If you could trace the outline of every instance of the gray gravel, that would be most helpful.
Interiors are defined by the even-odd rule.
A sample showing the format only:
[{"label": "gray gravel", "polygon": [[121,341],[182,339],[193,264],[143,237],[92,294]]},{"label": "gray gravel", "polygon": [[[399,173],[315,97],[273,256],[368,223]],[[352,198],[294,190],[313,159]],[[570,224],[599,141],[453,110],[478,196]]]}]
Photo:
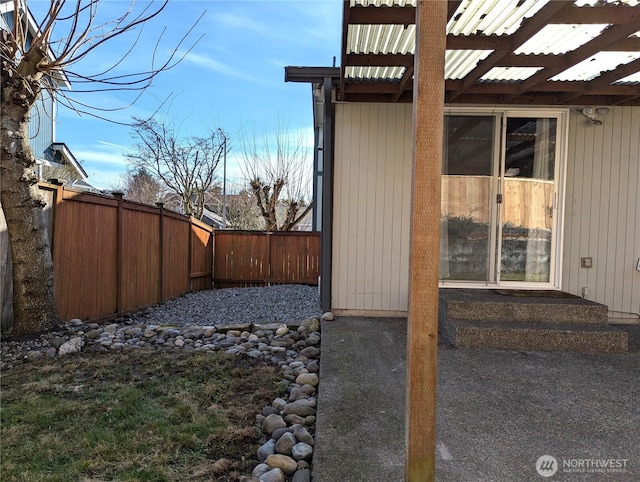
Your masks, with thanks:
[{"label": "gray gravel", "polygon": [[290,322],[321,315],[318,292],[318,288],[314,286],[294,285],[276,285],[270,287],[236,288],[217,289],[188,294],[154,307],[145,310],[133,317],[143,319],[145,323],[181,326],[188,325],[207,325],[249,323]]}]

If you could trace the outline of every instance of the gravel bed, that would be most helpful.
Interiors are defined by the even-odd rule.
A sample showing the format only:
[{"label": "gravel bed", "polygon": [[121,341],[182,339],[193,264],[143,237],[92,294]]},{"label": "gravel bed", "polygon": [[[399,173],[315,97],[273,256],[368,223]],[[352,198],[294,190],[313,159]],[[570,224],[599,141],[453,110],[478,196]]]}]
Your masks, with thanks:
[{"label": "gravel bed", "polygon": [[135,315],[134,318],[142,318],[147,323],[181,326],[188,325],[212,325],[242,323],[292,322],[321,315],[318,291],[316,286],[294,285],[276,285],[267,287],[235,288],[217,289],[191,293],[169,301],[164,304],[149,308]]}]

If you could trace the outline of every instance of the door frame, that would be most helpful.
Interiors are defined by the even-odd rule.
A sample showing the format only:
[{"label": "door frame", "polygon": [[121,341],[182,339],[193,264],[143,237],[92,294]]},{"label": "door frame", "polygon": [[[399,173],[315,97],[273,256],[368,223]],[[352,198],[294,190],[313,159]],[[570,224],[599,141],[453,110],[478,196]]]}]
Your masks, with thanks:
[{"label": "door frame", "polygon": [[493,168],[494,178],[492,184],[494,195],[498,193],[499,185],[504,167],[504,139],[503,125],[508,117],[552,117],[557,119],[556,148],[556,160],[554,168],[554,211],[552,231],[550,269],[550,281],[536,283],[517,281],[496,281],[502,229],[498,229],[501,225],[501,210],[497,209],[495,198],[490,207],[494,224],[491,235],[490,259],[491,263],[489,268],[492,281],[488,283],[450,280],[439,280],[439,286],[445,288],[505,289],[560,290],[562,285],[562,269],[566,180],[568,153],[569,108],[527,108],[506,106],[502,108],[473,106],[445,106],[445,115],[492,115],[496,117],[494,129],[495,136],[494,143],[497,148],[495,155]]}]

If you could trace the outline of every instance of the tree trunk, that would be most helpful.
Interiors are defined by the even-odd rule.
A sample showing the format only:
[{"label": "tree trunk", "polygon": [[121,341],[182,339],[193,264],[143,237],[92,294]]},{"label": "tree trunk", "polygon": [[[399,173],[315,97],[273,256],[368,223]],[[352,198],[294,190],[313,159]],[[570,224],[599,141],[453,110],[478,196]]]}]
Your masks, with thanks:
[{"label": "tree trunk", "polygon": [[12,334],[18,335],[42,331],[51,328],[58,320],[55,300],[52,258],[43,209],[44,203],[39,191],[34,170],[35,160],[29,144],[28,130],[29,112],[39,93],[37,82],[29,82],[2,64],[2,101],[3,109],[0,125],[0,202],[5,215],[9,237],[13,267],[13,304],[14,314]]}]

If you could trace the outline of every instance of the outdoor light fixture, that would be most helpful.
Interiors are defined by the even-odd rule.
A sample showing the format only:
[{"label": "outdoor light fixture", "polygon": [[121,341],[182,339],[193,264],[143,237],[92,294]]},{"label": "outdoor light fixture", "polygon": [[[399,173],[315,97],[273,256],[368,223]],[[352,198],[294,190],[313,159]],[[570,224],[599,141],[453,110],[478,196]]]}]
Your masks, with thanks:
[{"label": "outdoor light fixture", "polygon": [[582,111],[583,115],[588,118],[588,121],[590,125],[598,126],[603,124],[603,121],[599,118],[605,116],[609,111],[611,109],[604,107],[585,107]]}]

